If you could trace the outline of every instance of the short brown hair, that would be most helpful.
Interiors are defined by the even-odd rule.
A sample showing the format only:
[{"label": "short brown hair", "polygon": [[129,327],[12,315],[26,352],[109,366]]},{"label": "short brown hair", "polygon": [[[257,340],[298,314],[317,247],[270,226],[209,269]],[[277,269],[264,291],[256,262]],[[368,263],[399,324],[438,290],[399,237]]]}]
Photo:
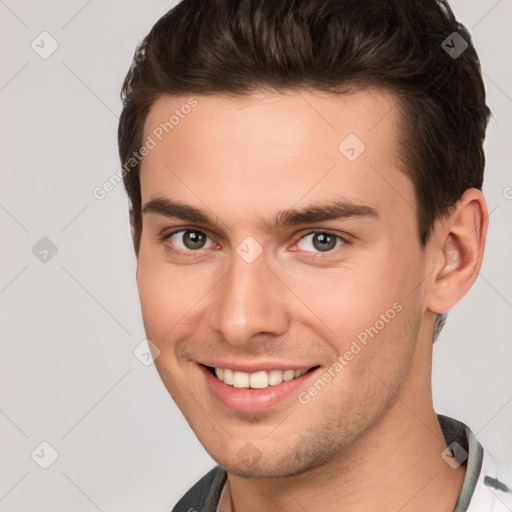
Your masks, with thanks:
[{"label": "short brown hair", "polygon": [[[121,95],[124,107],[120,118],[118,134],[120,158],[124,170],[123,179],[131,204],[135,250],[138,254],[142,225],[139,165],[136,161],[130,170],[126,163],[141,146],[145,121],[152,103],[163,94],[223,94],[246,95],[259,90],[295,90],[312,89],[337,93],[348,85],[376,85],[393,91],[398,99],[402,119],[400,153],[405,171],[414,184],[419,238],[423,247],[430,238],[435,220],[446,214],[468,188],[482,188],[485,158],[482,145],[490,112],[485,102],[485,91],[478,57],[465,27],[458,23],[446,2],[430,0],[183,0],[161,17],[138,47],[124,82]],[[449,49],[465,49],[459,56]]]}]

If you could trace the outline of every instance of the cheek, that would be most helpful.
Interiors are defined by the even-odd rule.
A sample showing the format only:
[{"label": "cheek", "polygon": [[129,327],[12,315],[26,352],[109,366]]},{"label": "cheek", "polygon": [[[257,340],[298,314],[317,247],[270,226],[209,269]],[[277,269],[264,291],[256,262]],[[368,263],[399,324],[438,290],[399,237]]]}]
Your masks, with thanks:
[{"label": "cheek", "polygon": [[164,265],[141,250],[139,257],[137,269],[137,283],[146,334],[156,345],[161,345],[164,335],[174,324],[184,303],[177,300],[182,288],[176,275],[172,275]]},{"label": "cheek", "polygon": [[322,269],[317,272],[306,271],[295,273],[293,277],[293,291],[303,304],[304,312],[310,311],[317,320],[323,322],[327,330],[345,336],[353,336],[357,330],[372,324],[396,302],[401,300],[403,294],[397,281],[389,280],[382,274],[383,270],[374,268],[370,270],[364,266],[354,266],[328,270]]},{"label": "cheek", "polygon": [[418,307],[418,293],[411,293],[417,285],[421,273],[414,255],[397,254],[389,245],[362,256],[340,268],[332,269],[307,269],[290,274],[286,280],[291,283],[294,292],[301,302],[296,305],[302,312],[301,323],[310,325],[314,330],[322,332],[325,338],[339,355],[350,349],[353,341],[358,339],[361,345],[379,340],[383,344],[399,344],[393,331],[400,329],[407,316],[406,311],[415,311]]},{"label": "cheek", "polygon": [[196,311],[201,308],[202,302],[207,299],[208,290],[212,288],[212,273],[193,265],[181,268],[170,264],[161,257],[153,256],[146,249],[141,247],[137,269],[137,282],[144,324],[147,335],[155,344],[169,346],[174,338],[179,338],[181,332],[190,331],[189,319],[193,319]]}]

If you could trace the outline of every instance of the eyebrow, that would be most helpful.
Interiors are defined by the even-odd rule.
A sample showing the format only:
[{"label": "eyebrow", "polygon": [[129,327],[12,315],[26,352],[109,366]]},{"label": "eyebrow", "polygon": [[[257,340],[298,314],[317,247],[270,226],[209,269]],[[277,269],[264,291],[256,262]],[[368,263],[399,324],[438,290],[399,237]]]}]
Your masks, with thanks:
[{"label": "eyebrow", "polygon": [[[345,200],[335,200],[311,205],[304,207],[280,211],[272,221],[264,221],[263,225],[268,232],[273,232],[284,227],[302,224],[311,224],[326,221],[340,220],[350,218],[379,218],[377,210],[367,205],[356,204]],[[203,210],[162,197],[149,200],[142,209],[143,214],[155,214],[170,218],[176,218],[188,222],[213,226],[217,225]]]}]

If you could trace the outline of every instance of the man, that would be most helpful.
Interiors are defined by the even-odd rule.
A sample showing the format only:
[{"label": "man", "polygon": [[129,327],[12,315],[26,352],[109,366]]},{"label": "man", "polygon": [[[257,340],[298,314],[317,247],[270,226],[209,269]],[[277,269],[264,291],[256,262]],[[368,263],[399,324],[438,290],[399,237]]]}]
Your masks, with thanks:
[{"label": "man", "polygon": [[482,192],[484,160],[482,144],[489,115],[477,56],[467,32],[444,2],[403,0],[386,2],[306,0],[288,1],[183,1],[160,19],[138,49],[123,88],[124,109],[119,124],[119,144],[138,266],[137,277],[145,328],[161,378],[198,438],[218,465],[188,491],[173,511],[232,511],[466,511],[511,510],[510,473],[485,451],[464,424],[434,412],[431,389],[432,345],[445,320],[445,314],[469,291],[481,267],[489,215]]}]

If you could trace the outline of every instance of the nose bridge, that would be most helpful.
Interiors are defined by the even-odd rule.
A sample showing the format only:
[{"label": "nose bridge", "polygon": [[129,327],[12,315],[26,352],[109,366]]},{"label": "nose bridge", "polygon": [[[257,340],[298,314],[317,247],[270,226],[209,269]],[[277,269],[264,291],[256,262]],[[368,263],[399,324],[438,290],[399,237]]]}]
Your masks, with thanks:
[{"label": "nose bridge", "polygon": [[230,263],[229,272],[219,285],[219,291],[212,306],[210,318],[211,327],[222,335],[225,340],[232,344],[246,344],[255,334],[264,333],[278,335],[286,331],[288,327],[289,319],[282,296],[283,290],[278,286],[279,281],[268,267],[265,255],[261,255],[251,262],[247,261],[237,253],[233,253]]}]

